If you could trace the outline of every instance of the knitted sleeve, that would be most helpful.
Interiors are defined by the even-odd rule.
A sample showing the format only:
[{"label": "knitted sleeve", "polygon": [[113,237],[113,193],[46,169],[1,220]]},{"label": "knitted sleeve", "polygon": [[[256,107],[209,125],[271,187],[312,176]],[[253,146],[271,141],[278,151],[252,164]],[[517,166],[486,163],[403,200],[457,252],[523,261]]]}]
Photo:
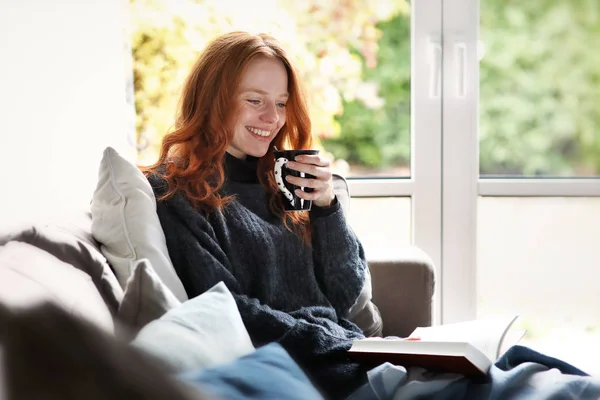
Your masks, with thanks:
[{"label": "knitted sleeve", "polygon": [[313,256],[315,265],[315,272],[325,294],[334,307],[339,316],[347,317],[349,310],[355,303],[365,283],[367,264],[362,246],[360,242],[346,222],[341,205],[337,203],[328,209],[318,209],[311,211]]}]

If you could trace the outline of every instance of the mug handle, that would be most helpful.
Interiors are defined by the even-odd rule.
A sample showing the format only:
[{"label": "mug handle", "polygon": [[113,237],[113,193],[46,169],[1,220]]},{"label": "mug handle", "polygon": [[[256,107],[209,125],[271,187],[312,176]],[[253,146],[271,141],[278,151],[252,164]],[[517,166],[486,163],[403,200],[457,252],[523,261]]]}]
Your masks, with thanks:
[{"label": "mug handle", "polygon": [[292,205],[294,205],[294,198],[292,193],[288,190],[283,181],[282,172],[282,168],[289,160],[283,157],[281,157],[276,160],[274,170],[275,179],[278,186],[280,190]]}]

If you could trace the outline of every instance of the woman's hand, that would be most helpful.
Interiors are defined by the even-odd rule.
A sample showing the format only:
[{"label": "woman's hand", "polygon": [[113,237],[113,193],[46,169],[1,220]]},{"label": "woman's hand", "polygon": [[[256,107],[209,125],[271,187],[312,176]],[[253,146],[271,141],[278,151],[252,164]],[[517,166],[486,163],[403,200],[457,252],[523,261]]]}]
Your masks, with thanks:
[{"label": "woman's hand", "polygon": [[321,207],[329,207],[332,203],[334,199],[333,183],[332,179],[331,164],[330,160],[318,154],[316,155],[300,155],[295,157],[295,161],[290,161],[286,163],[287,168],[315,176],[315,178],[305,178],[297,177],[287,174],[286,180],[295,185],[306,188],[312,188],[313,192],[306,192],[300,189],[296,189],[295,193],[297,196],[306,200],[312,200],[315,205]]}]

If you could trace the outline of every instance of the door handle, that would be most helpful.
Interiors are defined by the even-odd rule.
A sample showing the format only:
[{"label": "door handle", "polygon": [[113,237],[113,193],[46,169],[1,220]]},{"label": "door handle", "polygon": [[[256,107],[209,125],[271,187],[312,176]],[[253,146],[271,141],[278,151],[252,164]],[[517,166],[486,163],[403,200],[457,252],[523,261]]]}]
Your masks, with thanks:
[{"label": "door handle", "polygon": [[428,57],[429,73],[429,97],[432,99],[439,99],[441,94],[442,65],[442,47],[440,42],[430,38],[429,41]]},{"label": "door handle", "polygon": [[466,43],[462,42],[455,43],[455,48],[454,55],[455,53],[456,79],[456,96],[459,98],[465,98],[467,91],[467,48]]}]

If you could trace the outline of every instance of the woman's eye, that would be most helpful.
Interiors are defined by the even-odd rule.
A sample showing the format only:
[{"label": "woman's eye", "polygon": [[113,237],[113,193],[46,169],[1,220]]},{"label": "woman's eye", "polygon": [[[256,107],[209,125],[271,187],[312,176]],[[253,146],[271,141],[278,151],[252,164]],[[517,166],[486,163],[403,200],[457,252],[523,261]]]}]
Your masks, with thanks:
[{"label": "woman's eye", "polygon": [[260,104],[260,100],[249,99],[246,101],[252,104],[256,105]]},{"label": "woman's eye", "polygon": [[277,103],[277,106],[280,108],[284,108],[286,107],[286,103]]}]

